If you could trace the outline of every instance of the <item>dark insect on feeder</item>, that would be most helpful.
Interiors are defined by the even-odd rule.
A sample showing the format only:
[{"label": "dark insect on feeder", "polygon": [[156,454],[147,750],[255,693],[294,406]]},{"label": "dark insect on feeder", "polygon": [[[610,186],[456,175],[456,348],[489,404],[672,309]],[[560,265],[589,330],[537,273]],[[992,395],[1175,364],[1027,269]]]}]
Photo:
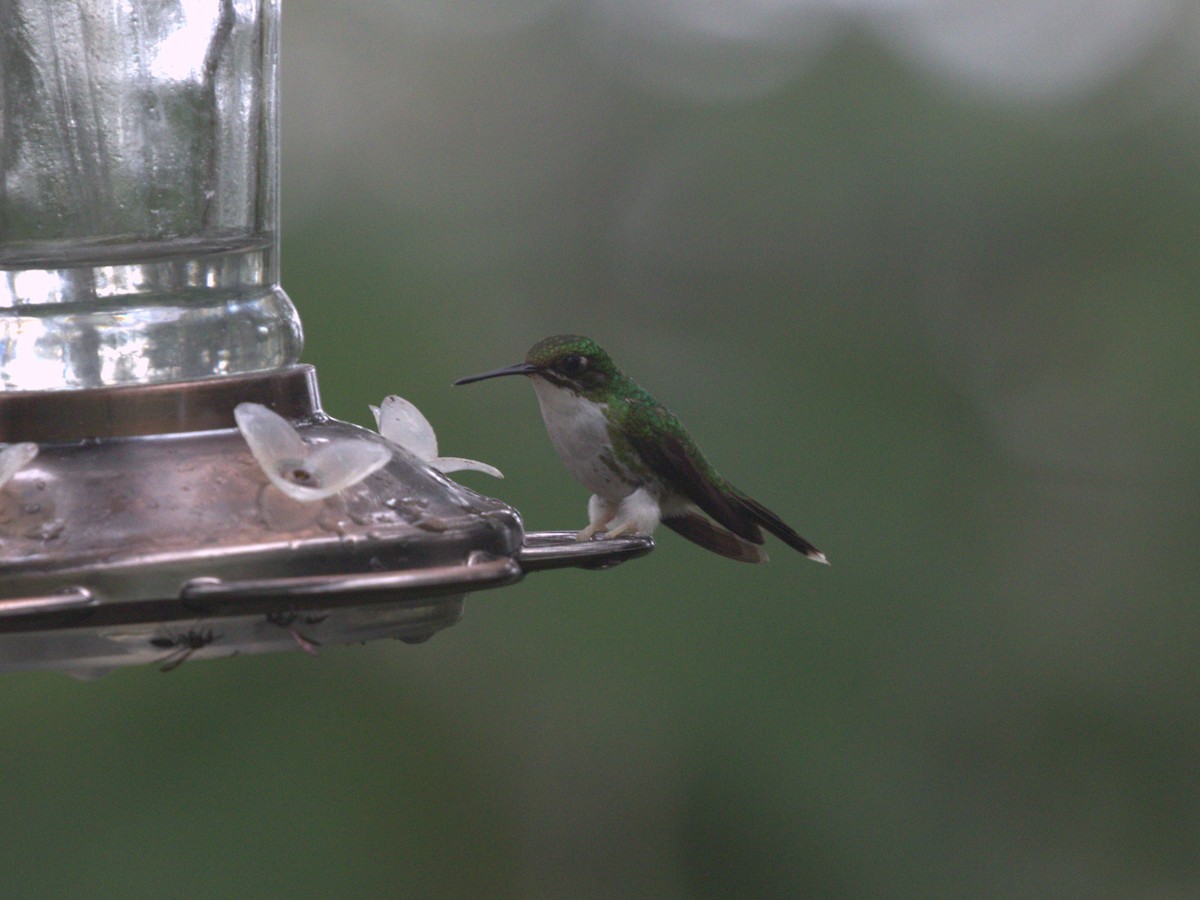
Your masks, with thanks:
[{"label": "dark insect on feeder", "polygon": [[211,644],[221,636],[214,634],[211,629],[201,630],[193,629],[177,637],[163,636],[150,639],[150,644],[157,648],[170,651],[161,660],[160,672],[169,672],[180,666],[196,651]]}]

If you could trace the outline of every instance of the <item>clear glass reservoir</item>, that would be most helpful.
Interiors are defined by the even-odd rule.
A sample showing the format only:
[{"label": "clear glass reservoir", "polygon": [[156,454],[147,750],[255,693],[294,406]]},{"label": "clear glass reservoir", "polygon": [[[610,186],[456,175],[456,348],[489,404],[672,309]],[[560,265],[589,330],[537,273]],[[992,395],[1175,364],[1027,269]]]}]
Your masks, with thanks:
[{"label": "clear glass reservoir", "polygon": [[296,361],[303,345],[299,317],[278,281],[278,0],[0,0],[0,389],[45,390],[167,382],[280,368]]}]

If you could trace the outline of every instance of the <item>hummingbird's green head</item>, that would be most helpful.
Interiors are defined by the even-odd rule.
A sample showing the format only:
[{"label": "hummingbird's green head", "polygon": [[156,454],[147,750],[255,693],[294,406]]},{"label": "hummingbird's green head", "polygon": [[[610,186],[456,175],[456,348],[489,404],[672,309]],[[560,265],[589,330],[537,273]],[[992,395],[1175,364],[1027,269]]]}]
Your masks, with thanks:
[{"label": "hummingbird's green head", "polygon": [[602,402],[620,372],[606,352],[591,339],[578,335],[557,335],[539,341],[528,352],[522,363],[460,379],[453,384],[458,385],[500,376],[520,374],[542,379],[556,386],[597,402]]}]

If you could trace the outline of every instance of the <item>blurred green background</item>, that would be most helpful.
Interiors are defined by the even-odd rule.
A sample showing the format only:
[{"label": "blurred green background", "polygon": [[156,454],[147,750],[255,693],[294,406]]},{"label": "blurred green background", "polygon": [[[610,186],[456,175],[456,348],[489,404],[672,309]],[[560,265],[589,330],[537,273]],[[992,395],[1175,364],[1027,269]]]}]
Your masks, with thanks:
[{"label": "blurred green background", "polygon": [[514,0],[462,4],[287,1],[283,35],[283,284],[299,307],[329,413],[369,425],[368,403],[397,392],[417,403],[438,429],[442,451],[499,465],[504,482],[465,472],[462,482],[517,506],[531,529],[582,528],[588,499],[552,453],[530,388],[516,379],[451,389],[454,378],[519,360],[536,339],[565,330],[589,334],[681,417],[721,471],[829,553],[832,568],[816,566],[774,541],[769,566],[738,566],[662,530],[653,555],[608,572],[553,571],[469,600],[464,621],[420,647],[392,643],[186,664],[167,677],[148,667],[81,684],[51,673],[0,679],[7,732],[0,744],[0,803],[10,823],[0,862],[8,896],[937,897],[1200,897],[1200,639],[1197,385],[1200,164],[1200,18],[1191,2],[663,3]]}]

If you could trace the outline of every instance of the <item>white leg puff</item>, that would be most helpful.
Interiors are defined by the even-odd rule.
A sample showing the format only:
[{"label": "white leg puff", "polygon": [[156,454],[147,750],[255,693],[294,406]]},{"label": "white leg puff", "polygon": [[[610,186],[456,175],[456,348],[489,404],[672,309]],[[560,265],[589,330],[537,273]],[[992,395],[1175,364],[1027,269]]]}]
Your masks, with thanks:
[{"label": "white leg puff", "polygon": [[610,503],[597,495],[593,495],[590,499],[588,505],[589,525],[577,534],[577,540],[589,540],[599,531],[604,529],[617,513],[617,506]]},{"label": "white leg puff", "polygon": [[616,513],[609,521],[606,536],[610,538],[619,536],[626,533],[651,535],[661,520],[661,510],[658,500],[644,488],[640,488],[619,502]]}]

